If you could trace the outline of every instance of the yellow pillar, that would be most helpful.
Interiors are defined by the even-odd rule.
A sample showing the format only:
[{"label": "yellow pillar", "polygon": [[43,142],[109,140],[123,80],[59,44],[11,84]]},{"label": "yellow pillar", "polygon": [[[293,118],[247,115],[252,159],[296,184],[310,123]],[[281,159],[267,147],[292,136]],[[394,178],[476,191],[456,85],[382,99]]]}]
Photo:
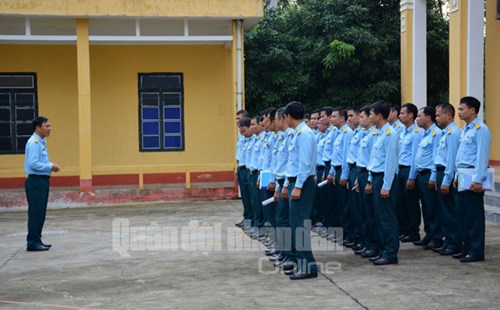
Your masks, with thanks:
[{"label": "yellow pillar", "polygon": [[500,164],[500,122],[496,122],[496,116],[500,114],[500,89],[499,85],[500,77],[500,57],[498,57],[498,52],[500,49],[500,20],[497,20],[497,0],[487,0],[486,5],[486,25],[487,29],[485,50],[486,54],[485,69],[485,90],[487,107],[486,108],[486,123],[490,129],[492,138],[490,158],[492,163],[498,165]]},{"label": "yellow pillar", "polygon": [[[467,40],[468,0],[453,0],[451,3],[449,27],[449,101],[457,110],[460,98],[461,98],[467,95]],[[459,120],[458,115],[457,113],[455,118],[458,123]]]},{"label": "yellow pillar", "polygon": [[90,80],[89,40],[88,25],[88,19],[77,19],[77,56],[78,78],[78,98],[79,142],[80,185],[80,192],[88,192],[92,191],[92,171],[91,128],[91,113]]},{"label": "yellow pillar", "polygon": [[401,102],[402,104],[413,101],[413,68],[412,64],[413,56],[413,6],[412,6],[405,2],[401,2],[401,10],[400,8],[401,16]]}]

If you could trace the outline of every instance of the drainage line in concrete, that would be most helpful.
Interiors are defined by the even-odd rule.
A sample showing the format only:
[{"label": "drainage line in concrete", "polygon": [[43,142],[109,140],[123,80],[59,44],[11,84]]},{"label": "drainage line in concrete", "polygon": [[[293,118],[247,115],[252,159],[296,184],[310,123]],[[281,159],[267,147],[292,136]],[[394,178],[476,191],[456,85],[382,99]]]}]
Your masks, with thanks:
[{"label": "drainage line in concrete", "polygon": [[320,274],[330,281],[330,282],[346,295],[349,297],[361,307],[364,309],[369,310],[369,308],[364,305],[356,298],[351,295],[346,291],[343,289],[330,278],[325,275],[325,274],[320,272]]}]

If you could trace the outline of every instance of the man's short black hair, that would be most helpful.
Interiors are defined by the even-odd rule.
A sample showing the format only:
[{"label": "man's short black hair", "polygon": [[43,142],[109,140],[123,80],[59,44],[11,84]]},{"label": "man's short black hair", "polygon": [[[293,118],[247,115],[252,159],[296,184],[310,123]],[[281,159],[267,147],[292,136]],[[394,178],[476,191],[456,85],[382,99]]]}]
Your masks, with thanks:
[{"label": "man's short black hair", "polygon": [[321,111],[319,112],[325,112],[325,113],[328,117],[331,116],[331,115],[333,111],[333,107],[331,106],[325,106],[319,110]]},{"label": "man's short black hair", "polygon": [[268,117],[271,122],[273,122],[275,119],[275,114],[277,109],[275,107],[271,107],[267,109],[266,112],[265,116]]},{"label": "man's short black hair", "polygon": [[454,106],[449,103],[443,103],[436,106],[436,111],[438,108],[440,109],[445,113],[449,113],[452,117],[453,119],[455,116],[455,110]]},{"label": "man's short black hair", "polygon": [[460,104],[465,104],[470,108],[474,108],[477,115],[479,113],[480,107],[481,104],[479,100],[474,97],[468,96],[467,96],[460,99]]},{"label": "man's short black hair", "polygon": [[407,113],[411,113],[413,116],[413,120],[415,120],[417,116],[418,112],[418,108],[412,103],[405,103],[401,108],[401,109],[406,107]]},{"label": "man's short black hair", "polygon": [[289,115],[295,120],[303,120],[304,118],[305,110],[303,106],[300,102],[296,101],[292,101],[287,104],[285,108],[285,115]]},{"label": "man's short black hair", "polygon": [[48,122],[48,118],[41,116],[39,116],[32,120],[32,124],[33,130],[34,132],[36,129],[36,127],[41,127],[43,123],[44,123]]},{"label": "man's short black hair", "polygon": [[363,106],[360,110],[360,113],[365,113],[366,116],[369,116],[370,114],[371,109],[371,105],[365,105],[367,106]]},{"label": "man's short black hair", "polygon": [[[401,108],[401,106],[397,104],[390,104],[390,110],[391,112],[396,111],[397,111],[398,116],[399,115]],[[416,114],[415,117],[416,119]]]},{"label": "man's short black hair", "polygon": [[338,112],[340,116],[344,118],[344,120],[347,120],[348,116],[347,115],[347,110],[346,110],[342,107],[335,107],[332,112],[332,113],[334,112]]},{"label": "man's short black hair", "polygon": [[311,115],[309,113],[305,113],[307,114],[304,114],[304,119],[310,120]]},{"label": "man's short black hair", "polygon": [[382,100],[381,100],[374,102],[371,106],[371,111],[372,111],[376,114],[378,114],[382,116],[384,120],[387,120],[389,116],[390,112],[390,104]]},{"label": "man's short black hair", "polygon": [[426,116],[430,116],[432,122],[435,122],[435,109],[432,107],[427,106],[420,109]]},{"label": "man's short black hair", "polygon": [[242,115],[243,118],[247,118],[248,116],[248,112],[246,110],[242,109],[243,110],[239,110],[236,114],[237,115]]},{"label": "man's short black hair", "polygon": [[248,118],[244,118],[239,121],[239,127],[250,127],[251,125],[251,119],[247,117]]},{"label": "man's short black hair", "polygon": [[312,115],[313,114],[317,114],[315,113],[320,114],[320,109],[316,109],[312,111],[311,114]]},{"label": "man's short black hair", "polygon": [[347,108],[347,112],[349,111],[353,111],[357,114],[361,113],[360,112],[360,110],[359,106],[355,105],[353,105]]},{"label": "man's short black hair", "polygon": [[276,110],[276,115],[275,117],[280,119],[284,119],[285,117],[285,107],[281,107]]}]

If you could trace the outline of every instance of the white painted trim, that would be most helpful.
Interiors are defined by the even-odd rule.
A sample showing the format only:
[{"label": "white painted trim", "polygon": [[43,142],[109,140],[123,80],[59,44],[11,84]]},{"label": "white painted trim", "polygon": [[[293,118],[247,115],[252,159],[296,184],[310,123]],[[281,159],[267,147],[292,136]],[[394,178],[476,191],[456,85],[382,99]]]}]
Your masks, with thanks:
[{"label": "white painted trim", "polygon": [[467,36],[467,58],[466,95],[476,97],[481,103],[481,105],[478,117],[483,120],[484,100],[484,13],[485,9],[484,5],[484,1],[473,1],[469,0],[468,5]]},{"label": "white painted trim", "polygon": [[427,5],[426,0],[416,0],[414,4],[415,6],[413,13],[413,54],[412,64],[413,70],[412,81],[413,103],[419,108],[425,107],[427,104],[427,32],[427,13],[426,9]]},{"label": "white painted trim", "polygon": [[31,34],[31,26],[30,19],[31,18],[27,17],[25,19],[25,35],[30,36]]},{"label": "white painted trim", "polygon": [[187,37],[189,36],[189,24],[187,19],[185,19],[184,22],[184,36]]},{"label": "white painted trim", "polygon": [[[455,0],[451,0],[450,3],[450,13],[453,13],[459,11],[460,5],[460,0],[456,0],[457,2],[456,1],[456,6],[453,5],[453,1]],[[473,0],[468,0],[471,1],[475,1]]]},{"label": "white painted trim", "polygon": [[243,60],[242,57],[242,33],[241,35],[242,29],[242,21],[238,19],[237,24],[237,111],[241,110],[242,108],[242,82],[243,84],[242,77]]},{"label": "white painted trim", "polygon": [[414,10],[414,6],[412,5],[407,5],[402,7],[401,6],[400,11],[401,13],[406,11],[409,10]]},{"label": "white painted trim", "polygon": [[74,35],[63,35],[59,36],[43,35],[0,35],[0,44],[2,40],[3,41],[62,41],[60,42],[69,41],[76,41],[78,36]]},{"label": "white painted trim", "polygon": [[99,42],[148,42],[172,42],[176,41],[181,42],[191,42],[204,41],[208,42],[215,41],[232,41],[232,36],[169,36],[142,36],[138,37],[132,36],[90,36],[88,41]]},{"label": "white painted trim", "polygon": [[140,23],[139,19],[136,19],[135,22],[135,31],[136,37],[140,37],[141,36]]},{"label": "white painted trim", "polygon": [[413,4],[414,2],[414,0],[404,0],[400,1],[400,6],[403,6],[407,4]]}]

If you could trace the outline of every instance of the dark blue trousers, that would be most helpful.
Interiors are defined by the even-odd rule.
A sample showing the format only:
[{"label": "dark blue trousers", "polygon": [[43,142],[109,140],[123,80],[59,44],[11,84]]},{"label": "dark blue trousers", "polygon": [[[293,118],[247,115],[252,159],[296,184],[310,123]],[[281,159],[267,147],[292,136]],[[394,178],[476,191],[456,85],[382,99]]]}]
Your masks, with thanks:
[{"label": "dark blue trousers", "polygon": [[237,173],[241,196],[243,207],[243,216],[244,220],[251,220],[252,218],[251,213],[252,215],[252,207],[249,187],[248,184],[248,170],[246,169],[239,169],[238,167],[238,171]]},{"label": "dark blue trousers", "polygon": [[278,200],[276,210],[276,236],[275,240],[276,244],[276,248],[281,252],[281,255],[287,258],[291,258],[291,233],[289,217],[289,204],[288,200],[283,200],[282,195],[282,185],[277,185],[278,191]]},{"label": "dark blue trousers", "polygon": [[484,202],[484,192],[478,194],[471,191],[464,191],[456,193],[456,207],[458,212],[459,224],[461,227],[461,235],[463,239],[463,244],[462,253],[463,253],[481,258],[484,258],[485,236],[485,225]]},{"label": "dark blue trousers", "polygon": [[310,235],[311,223],[310,216],[311,218],[312,207],[315,194],[315,189],[316,185],[313,177],[309,177],[304,183],[301,192],[301,198],[298,200],[292,200],[291,197],[292,192],[295,186],[294,182],[289,183],[288,191],[289,201],[289,215],[292,240],[292,254],[295,258],[298,264],[298,270],[306,273],[317,272],[317,267],[315,263],[315,259],[311,247],[311,239]]},{"label": "dark blue trousers", "polygon": [[444,171],[437,171],[437,176],[436,180],[438,191],[437,189],[438,204],[439,206],[438,211],[440,214],[441,221],[443,234],[445,238],[445,244],[448,249],[454,250],[461,250],[461,244],[460,229],[456,212],[455,201],[456,191],[453,185],[454,184],[450,184],[450,193],[447,195],[442,194],[440,189],[443,182],[444,176]]},{"label": "dark blue trousers", "polygon": [[430,173],[426,174],[417,176],[417,184],[419,193],[421,198],[422,206],[422,212],[424,223],[424,229],[426,234],[425,238],[429,238],[432,240],[441,241],[443,238],[441,227],[441,219],[439,218],[437,196],[436,190],[430,189],[428,188],[428,184],[431,174]]},{"label": "dark blue trousers", "polygon": [[350,198],[350,205],[349,203],[350,211],[350,216],[348,222],[352,223],[353,229],[352,231],[353,239],[363,246],[364,246],[365,242],[364,233],[363,234],[364,229],[363,216],[364,210],[362,210],[360,199],[360,194],[354,189],[355,182],[358,177],[358,171],[356,167],[352,167],[349,172],[348,183],[348,187]]},{"label": "dark blue trousers", "polygon": [[398,214],[399,233],[405,235],[414,236],[419,234],[421,221],[421,211],[419,201],[419,196],[417,188],[413,190],[407,190],[406,185],[409,177],[410,169],[409,167],[400,169],[397,176],[397,181],[398,187],[396,195],[396,203]]},{"label": "dark blue trousers", "polygon": [[377,225],[378,220],[377,219],[372,194],[368,195],[365,192],[365,188],[367,184],[368,176],[368,171],[358,173],[358,181],[360,192],[360,202],[362,206],[361,211],[363,223],[364,223],[363,228],[364,233],[365,247],[369,250],[373,250],[379,252],[381,247],[379,233]]},{"label": "dark blue trousers", "polygon": [[25,182],[25,188],[28,204],[28,222],[27,226],[28,230],[27,239],[27,246],[30,247],[36,246],[41,244],[42,232],[46,216],[46,212],[48,200],[50,183],[50,177],[46,176],[35,176],[29,175]]},{"label": "dark blue trousers", "polygon": [[[394,204],[394,200],[390,197],[386,199],[382,199],[380,192],[383,185],[383,175],[372,176],[372,184],[374,200],[375,210],[377,216],[379,233],[381,244],[381,249],[380,258],[396,259],[399,248],[399,234],[396,208]],[[392,195],[396,189],[396,181],[394,181],[390,192]]]}]

